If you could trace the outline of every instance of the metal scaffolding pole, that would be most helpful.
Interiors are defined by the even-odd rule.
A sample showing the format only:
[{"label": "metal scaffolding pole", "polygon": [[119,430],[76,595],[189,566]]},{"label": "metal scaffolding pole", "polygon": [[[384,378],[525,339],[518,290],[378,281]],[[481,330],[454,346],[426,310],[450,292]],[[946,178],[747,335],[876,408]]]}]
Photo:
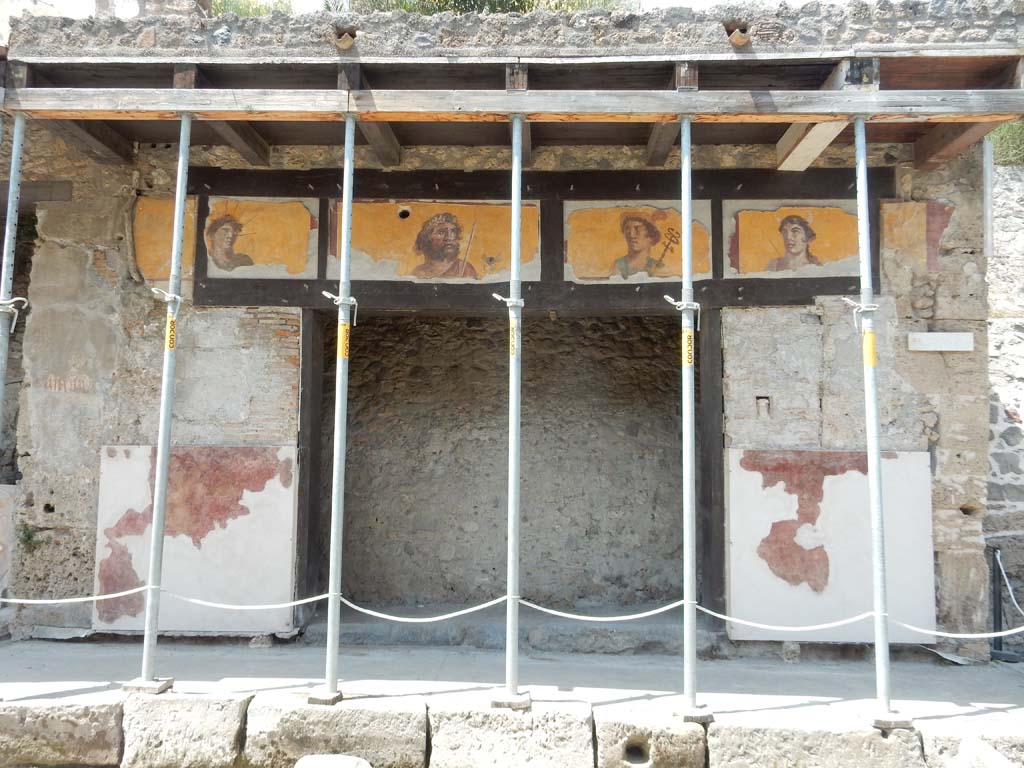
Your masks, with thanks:
[{"label": "metal scaffolding pole", "polygon": [[860,317],[865,401],[865,422],[870,514],[871,521],[876,692],[876,727],[886,730],[897,727],[908,727],[907,723],[892,711],[890,697],[890,676],[884,533],[884,522],[881,475],[880,423],[877,394],[875,317],[878,307],[874,300],[871,253],[867,175],[867,150],[864,118],[857,118],[854,125],[855,140],[857,208],[860,284],[860,301],[855,310]]},{"label": "metal scaffolding pole", "polygon": [[350,341],[350,331],[357,304],[351,293],[350,268],[351,264],[352,207],[356,116],[349,114],[345,119],[343,186],[340,225],[340,264],[339,291],[336,296],[326,292],[325,296],[332,299],[338,308],[336,386],[334,412],[334,432],[328,602],[328,614],[325,689],[313,692],[308,700],[312,703],[334,704],[342,699],[338,686],[338,661],[340,638],[340,621],[344,516],[345,465],[347,438],[347,413]]},{"label": "metal scaffolding pole", "polygon": [[522,153],[523,116],[516,115],[511,118],[512,134],[512,148],[510,260],[511,266],[509,298],[494,294],[495,298],[507,304],[509,319],[509,411],[507,577],[505,691],[494,699],[494,705],[525,709],[530,706],[529,694],[519,694],[518,682],[519,539],[520,507],[520,430],[522,337],[521,321],[524,302],[521,297],[520,254],[521,247]]},{"label": "metal scaffolding pole", "polygon": [[[23,298],[12,298],[14,271],[14,258],[16,245],[21,186],[21,171],[26,119],[22,112],[15,115],[12,142],[10,173],[4,239],[2,269],[0,273],[0,412],[2,412],[6,391],[6,380],[10,339],[18,313],[17,306],[28,302]],[[2,122],[0,122],[0,137],[2,137]]]},{"label": "metal scaffolding pole", "polygon": [[709,712],[703,712],[698,706],[696,698],[697,627],[696,551],[695,384],[695,330],[699,329],[700,305],[694,302],[693,277],[691,118],[683,116],[681,120],[680,150],[681,164],[680,182],[681,186],[681,300],[677,301],[670,296],[664,297],[681,312],[681,378],[683,522],[683,594],[684,598],[683,679],[684,719],[699,722],[708,722],[712,719]]},{"label": "metal scaffolding pole", "polygon": [[156,680],[154,673],[162,576],[163,554],[174,391],[175,359],[177,334],[176,327],[180,303],[181,273],[191,126],[191,114],[182,114],[181,120],[178,153],[173,238],[168,291],[154,290],[167,304],[163,363],[151,534],[150,557],[147,582],[144,642],[141,677],[133,685],[157,694],[171,687],[173,680]]}]

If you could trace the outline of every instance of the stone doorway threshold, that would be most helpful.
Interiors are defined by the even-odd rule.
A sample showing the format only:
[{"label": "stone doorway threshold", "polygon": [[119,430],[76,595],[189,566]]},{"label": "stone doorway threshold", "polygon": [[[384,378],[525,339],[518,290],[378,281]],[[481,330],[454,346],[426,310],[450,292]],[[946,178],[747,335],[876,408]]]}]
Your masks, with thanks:
[{"label": "stone doorway threshold", "polygon": [[291,766],[306,753],[343,753],[364,757],[374,766],[595,766],[913,766],[1020,765],[1024,759],[1024,667],[1000,663],[954,666],[922,660],[896,661],[892,677],[897,709],[914,719],[916,730],[881,733],[871,728],[873,684],[871,661],[801,661],[739,659],[702,662],[697,675],[702,699],[716,716],[708,730],[677,718],[682,669],[678,658],[669,656],[532,653],[522,657],[521,677],[535,704],[529,712],[491,709],[490,700],[503,675],[502,653],[469,649],[343,647],[340,663],[345,701],[332,707],[306,703],[323,670],[323,650],[303,643],[251,649],[240,645],[164,643],[158,648],[157,673],[176,678],[173,693],[125,696],[119,684],[137,674],[142,649],[137,642],[63,643],[28,641],[0,643],[0,765],[182,766]]}]

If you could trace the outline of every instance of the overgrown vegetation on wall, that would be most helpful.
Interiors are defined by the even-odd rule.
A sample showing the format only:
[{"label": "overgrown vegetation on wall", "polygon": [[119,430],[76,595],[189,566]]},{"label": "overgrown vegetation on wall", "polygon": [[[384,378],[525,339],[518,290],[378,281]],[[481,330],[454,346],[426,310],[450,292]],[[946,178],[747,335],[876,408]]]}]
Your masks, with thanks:
[{"label": "overgrown vegetation on wall", "polygon": [[1024,165],[1024,122],[1015,122],[1002,125],[992,134],[994,159],[998,165]]}]

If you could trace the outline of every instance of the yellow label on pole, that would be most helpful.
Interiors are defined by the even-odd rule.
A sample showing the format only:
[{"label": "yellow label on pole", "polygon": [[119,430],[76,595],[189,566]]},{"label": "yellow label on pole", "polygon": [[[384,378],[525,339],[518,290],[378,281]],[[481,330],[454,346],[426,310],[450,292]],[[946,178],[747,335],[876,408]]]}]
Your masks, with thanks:
[{"label": "yellow label on pole", "polygon": [[173,351],[176,347],[176,318],[172,315],[168,315],[167,319],[165,336],[166,344],[166,348]]},{"label": "yellow label on pole", "polygon": [[682,329],[682,364],[685,366],[694,366],[694,333],[692,329]]},{"label": "yellow label on pole", "polygon": [[510,358],[516,356],[517,350],[516,338],[517,332],[517,324],[515,320],[512,320],[510,324],[509,335],[509,350]]},{"label": "yellow label on pole", "polygon": [[338,328],[338,334],[337,355],[338,359],[348,359],[350,355],[350,323],[339,323]]},{"label": "yellow label on pole", "polygon": [[877,363],[876,339],[874,330],[864,331],[862,340],[863,356],[863,363],[865,367],[875,367]]}]

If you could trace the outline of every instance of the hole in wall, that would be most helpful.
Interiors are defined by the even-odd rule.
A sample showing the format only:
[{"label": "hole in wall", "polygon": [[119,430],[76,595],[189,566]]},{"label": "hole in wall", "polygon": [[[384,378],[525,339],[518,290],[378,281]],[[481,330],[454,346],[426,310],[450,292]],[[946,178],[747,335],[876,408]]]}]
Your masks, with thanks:
[{"label": "hole in wall", "polygon": [[966,504],[960,507],[960,511],[963,515],[968,516],[973,516],[978,514],[982,511],[977,507],[970,504]]},{"label": "hole in wall", "polygon": [[771,400],[769,396],[755,396],[755,403],[757,416],[765,418],[770,417],[771,413]]},{"label": "hole in wall", "polygon": [[398,217],[403,220],[408,218],[411,214],[411,209],[407,206],[401,206],[398,211]]},{"label": "hole in wall", "polygon": [[626,764],[633,765],[644,765],[649,763],[650,759],[650,751],[649,744],[646,738],[642,737],[631,737],[625,744],[623,750],[623,759]]},{"label": "hole in wall", "polygon": [[54,504],[48,502],[43,505],[43,511],[47,513],[53,513],[55,510]]}]

